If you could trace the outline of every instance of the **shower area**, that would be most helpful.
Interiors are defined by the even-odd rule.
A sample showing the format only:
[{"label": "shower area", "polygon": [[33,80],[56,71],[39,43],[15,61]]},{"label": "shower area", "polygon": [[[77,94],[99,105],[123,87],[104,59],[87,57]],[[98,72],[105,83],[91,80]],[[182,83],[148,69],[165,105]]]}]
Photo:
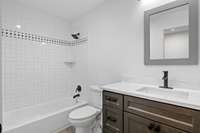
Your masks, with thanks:
[{"label": "shower area", "polygon": [[87,104],[86,100],[86,92],[83,92],[83,96],[77,105],[72,98],[74,92],[74,88],[79,84],[86,88],[86,83],[83,77],[79,72],[82,71],[87,72],[87,64],[85,61],[87,57],[87,50],[88,40],[87,35],[82,35],[82,33],[74,32],[70,25],[70,23],[65,20],[41,10],[33,6],[26,4],[20,0],[2,0],[1,7],[1,33],[2,55],[2,81],[3,113],[3,133],[50,133],[56,133],[61,131],[66,128],[70,127],[70,124],[67,120],[67,114],[73,109]]}]

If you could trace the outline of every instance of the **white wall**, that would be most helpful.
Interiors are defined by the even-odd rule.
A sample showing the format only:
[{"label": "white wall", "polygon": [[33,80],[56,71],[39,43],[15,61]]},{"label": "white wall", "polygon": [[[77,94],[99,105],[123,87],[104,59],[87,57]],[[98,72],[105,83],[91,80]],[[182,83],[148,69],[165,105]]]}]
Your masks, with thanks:
[{"label": "white wall", "polygon": [[144,0],[140,2],[136,0],[108,0],[100,7],[86,15],[77,20],[72,23],[74,31],[80,31],[84,33],[88,33],[89,38],[88,45],[88,85],[95,84],[106,84],[118,81],[122,79],[122,75],[127,75],[135,78],[135,82],[143,83],[154,84],[158,85],[162,83],[161,79],[163,70],[169,70],[170,85],[174,87],[187,87],[192,88],[199,89],[200,83],[200,69],[199,65],[191,66],[144,66],[144,42],[143,35],[144,37],[143,28],[144,30],[143,21],[143,13],[144,11],[173,0],[155,0],[151,2],[145,4],[144,1],[148,2],[148,0]]},{"label": "white wall", "polygon": [[[52,100],[60,98],[69,96],[70,94],[71,81],[70,77],[71,71],[64,63],[66,60],[70,52],[70,48],[65,46],[60,46],[53,44],[49,44],[43,45],[39,42],[9,38],[4,37],[2,41],[3,47],[3,89],[4,111],[9,111],[15,109],[33,105]],[[31,33],[54,38],[68,40],[67,35],[69,35],[70,29],[70,25],[65,21],[59,18],[50,15],[46,13],[31,7],[26,6],[22,4],[18,3],[13,0],[3,0],[2,19],[4,29],[5,28]],[[23,27],[19,30],[14,27],[19,24]]]},{"label": "white wall", "polygon": [[25,5],[24,5],[21,3],[17,2],[17,0],[2,0],[2,21],[3,27],[9,28],[10,29],[14,29],[17,24],[19,24],[22,26],[21,31],[25,32],[38,34],[42,36],[46,36],[53,37],[59,39],[66,39],[67,36],[69,38],[70,25],[64,20],[58,17],[53,16],[36,8]]}]

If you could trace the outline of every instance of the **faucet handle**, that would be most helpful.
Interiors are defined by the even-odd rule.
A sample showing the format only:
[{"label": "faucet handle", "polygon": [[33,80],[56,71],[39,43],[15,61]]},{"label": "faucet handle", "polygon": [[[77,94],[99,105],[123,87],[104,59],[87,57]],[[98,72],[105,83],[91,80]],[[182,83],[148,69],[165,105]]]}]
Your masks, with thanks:
[{"label": "faucet handle", "polygon": [[78,85],[75,91],[77,92],[81,92],[82,91],[82,87],[79,85]]},{"label": "faucet handle", "polygon": [[168,71],[166,70],[164,71],[162,72],[164,73],[168,73]]}]

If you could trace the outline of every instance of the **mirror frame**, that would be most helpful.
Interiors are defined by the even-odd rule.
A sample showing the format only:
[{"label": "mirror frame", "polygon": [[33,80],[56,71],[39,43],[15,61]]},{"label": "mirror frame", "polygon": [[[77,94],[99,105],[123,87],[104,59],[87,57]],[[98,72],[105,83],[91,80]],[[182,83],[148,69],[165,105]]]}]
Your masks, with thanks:
[{"label": "mirror frame", "polygon": [[[177,0],[177,1],[169,3],[159,7],[149,10],[144,12],[144,64],[147,65],[197,65],[198,63],[198,36],[198,29],[199,31],[198,24],[198,0]],[[189,4],[189,58],[175,59],[150,59],[150,16],[155,14],[159,13],[175,8],[186,5],[187,4]]]}]

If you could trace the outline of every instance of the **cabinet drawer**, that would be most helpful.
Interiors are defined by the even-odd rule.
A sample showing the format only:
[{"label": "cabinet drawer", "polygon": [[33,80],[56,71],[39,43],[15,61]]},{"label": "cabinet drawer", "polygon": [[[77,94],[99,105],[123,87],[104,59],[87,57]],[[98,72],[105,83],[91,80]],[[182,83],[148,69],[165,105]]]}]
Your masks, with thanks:
[{"label": "cabinet drawer", "polygon": [[108,107],[104,106],[103,111],[103,127],[106,131],[106,129],[109,130],[111,131],[109,132],[119,133],[123,133],[123,112],[120,110],[115,109]]},{"label": "cabinet drawer", "polygon": [[144,99],[140,98],[125,96],[124,99],[124,110],[131,113],[142,116],[143,117],[159,122],[163,123],[170,126],[175,127],[182,130],[189,132],[193,132],[193,127],[195,119],[193,115],[193,110],[168,104],[166,104],[149,100]]},{"label": "cabinet drawer", "polygon": [[187,132],[171,127],[154,121],[149,119],[144,118],[139,116],[128,113],[125,112],[124,115],[124,133],[187,133]]},{"label": "cabinet drawer", "polygon": [[104,105],[108,105],[109,107],[116,108],[122,110],[123,108],[123,96],[119,94],[106,91],[104,91],[103,94],[103,103]]}]

